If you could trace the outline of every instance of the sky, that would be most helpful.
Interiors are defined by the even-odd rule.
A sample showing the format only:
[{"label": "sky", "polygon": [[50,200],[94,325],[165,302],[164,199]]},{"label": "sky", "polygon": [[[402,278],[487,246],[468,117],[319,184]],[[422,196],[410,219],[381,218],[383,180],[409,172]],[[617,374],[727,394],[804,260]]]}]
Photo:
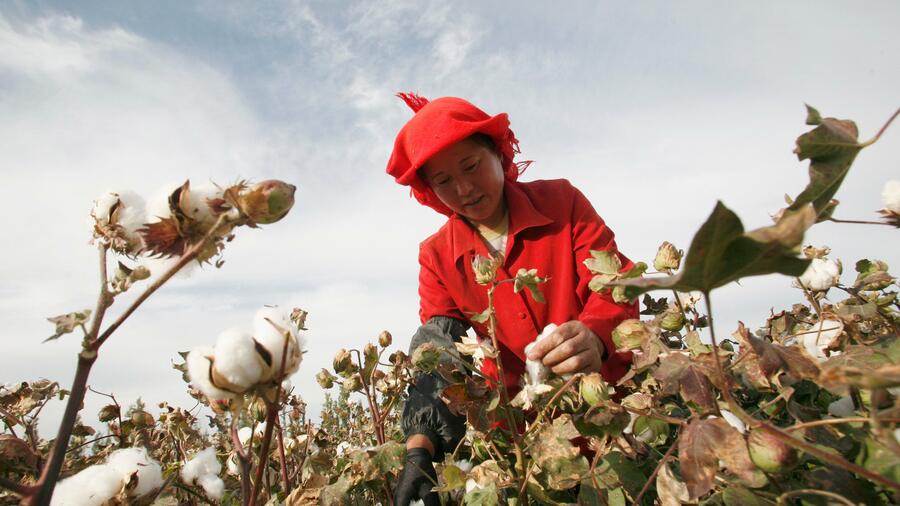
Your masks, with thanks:
[{"label": "sky", "polygon": [[[296,206],[283,221],[258,229],[240,229],[224,252],[224,267],[197,269],[168,283],[120,328],[102,350],[89,384],[127,404],[141,396],[151,406],[162,400],[189,407],[194,404],[172,364],[178,352],[213,343],[220,331],[237,326],[249,330],[257,308],[271,304],[308,309],[307,354],[293,382],[315,418],[325,396],[313,377],[340,348],[360,348],[386,329],[394,334],[394,348],[405,349],[418,324],[417,244],[441,226],[443,217],[419,205],[384,172],[396,133],[412,113],[394,94],[412,90],[426,97],[461,96],[491,113],[508,112],[526,159],[535,161],[522,180],[566,178],[583,191],[616,234],[619,248],[632,259],[650,261],[664,239],[683,249],[719,199],[738,214],[747,229],[768,225],[787,194],[796,195],[808,182],[807,167],[792,154],[794,139],[806,130],[804,101],[826,115],[857,120],[863,140],[872,136],[900,104],[899,2],[868,1],[864,9],[840,1],[752,2],[551,2],[329,1],[8,1],[0,4],[0,206],[9,219],[0,255],[0,317],[3,323],[0,383],[44,377],[70,384],[80,340],[75,334],[41,345],[53,328],[44,318],[94,306],[98,287],[97,250],[90,243],[89,211],[105,191],[133,190],[152,201],[189,179],[195,184],[278,178],[297,185]],[[841,201],[836,218],[874,220],[884,182],[900,178],[900,125],[895,125],[874,145],[862,152],[836,197]],[[787,277],[749,278],[714,292],[718,334],[729,335],[740,321],[758,327],[770,312],[802,300]],[[807,243],[828,246],[845,264],[843,281],[852,283],[855,260],[875,257],[900,267],[899,234],[888,227],[823,223],[809,231]],[[50,438],[62,408],[54,404],[46,410],[43,435]],[[107,399],[89,393],[83,414],[89,422]],[[109,313],[110,322],[133,295],[119,299]]]}]

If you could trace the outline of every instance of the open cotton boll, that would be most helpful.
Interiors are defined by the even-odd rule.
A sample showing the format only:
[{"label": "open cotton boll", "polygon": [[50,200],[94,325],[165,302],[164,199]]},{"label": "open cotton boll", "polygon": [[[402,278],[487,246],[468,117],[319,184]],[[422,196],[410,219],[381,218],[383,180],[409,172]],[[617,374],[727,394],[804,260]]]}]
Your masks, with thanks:
[{"label": "open cotton boll", "polygon": [[207,397],[212,400],[223,400],[236,398],[236,394],[219,389],[211,382],[211,362],[209,358],[214,356],[214,352],[213,348],[206,346],[201,346],[193,349],[186,358],[187,370],[191,386],[199,390]]},{"label": "open cotton boll", "polygon": [[900,180],[890,180],[884,185],[881,196],[884,208],[896,214],[900,214]]},{"label": "open cotton boll", "polygon": [[207,201],[223,197],[223,190],[210,183],[207,184],[199,185],[195,187],[192,184],[186,200],[184,212],[193,219],[211,224],[217,219],[213,214]]},{"label": "open cotton boll", "polygon": [[[550,373],[550,369],[538,360],[534,360],[526,359],[526,370],[527,382],[532,385],[536,385],[541,383],[549,377]],[[530,343],[525,347],[524,352],[527,355],[537,342],[549,336],[557,329],[557,325],[551,323],[546,326],[541,333],[536,337],[534,342]]]},{"label": "open cotton boll", "polygon": [[[804,346],[808,353],[820,361],[822,361],[828,358],[825,353],[825,349],[832,345],[843,333],[843,323],[839,320],[826,318],[821,320],[802,336]],[[830,351],[831,355],[835,355],[840,354],[840,351]]]},{"label": "open cotton boll", "polygon": [[818,291],[824,291],[836,285],[840,280],[840,276],[842,269],[840,262],[824,258],[813,258],[805,272],[799,278],[800,283],[809,290]]},{"label": "open cotton boll", "polygon": [[209,474],[218,475],[221,471],[222,466],[217,459],[214,447],[209,447],[193,455],[192,459],[185,463],[181,470],[180,474],[182,478],[186,483],[190,484],[202,476]]},{"label": "open cotton boll", "polygon": [[59,482],[56,487],[51,502],[51,506],[100,506],[116,495],[122,489],[122,475],[106,464],[101,464],[89,467],[70,477]]},{"label": "open cotton boll", "polygon": [[246,445],[248,441],[252,438],[260,438],[264,433],[266,426],[266,422],[262,422],[256,425],[255,429],[248,427],[242,427],[238,432],[238,439],[242,445]]},{"label": "open cotton boll", "polygon": [[247,389],[259,382],[263,374],[265,364],[256,349],[252,337],[239,329],[230,329],[219,334],[214,351],[215,360],[214,369],[216,374],[242,391]]},{"label": "open cotton boll", "polygon": [[197,482],[203,489],[208,497],[214,500],[219,501],[223,498],[225,485],[223,480],[216,475],[208,474],[198,478]]},{"label": "open cotton boll", "polygon": [[108,458],[107,465],[117,471],[126,480],[132,473],[137,472],[138,484],[129,494],[134,497],[140,497],[148,493],[153,492],[162,487],[163,481],[160,464],[152,459],[144,448],[127,448],[114,451]]},{"label": "open cotton boll", "polygon": [[305,343],[303,339],[298,335],[296,327],[290,319],[289,313],[277,307],[263,307],[255,314],[253,326],[253,338],[271,354],[271,364],[268,374],[264,373],[262,379],[266,380],[276,376],[281,369],[286,334],[289,341],[284,369],[285,377],[297,371],[302,360],[302,349]]}]

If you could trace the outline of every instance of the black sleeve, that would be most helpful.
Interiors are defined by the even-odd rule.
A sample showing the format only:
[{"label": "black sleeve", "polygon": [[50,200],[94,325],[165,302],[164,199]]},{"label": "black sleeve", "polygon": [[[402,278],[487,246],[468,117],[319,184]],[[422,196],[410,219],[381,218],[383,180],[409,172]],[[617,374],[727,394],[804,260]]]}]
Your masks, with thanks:
[{"label": "black sleeve", "polygon": [[[437,372],[416,375],[408,391],[409,395],[405,403],[401,423],[402,428],[407,438],[416,434],[428,436],[435,448],[434,462],[442,460],[444,452],[452,452],[466,433],[466,417],[454,415],[440,398],[440,393],[449,383]],[[456,318],[441,316],[436,316],[420,327],[411,340],[409,351],[410,356],[422,343],[431,342],[439,349],[449,351],[441,354],[441,361],[451,363],[462,360],[456,350],[454,342],[460,342],[460,336],[465,335],[468,324]]]}]

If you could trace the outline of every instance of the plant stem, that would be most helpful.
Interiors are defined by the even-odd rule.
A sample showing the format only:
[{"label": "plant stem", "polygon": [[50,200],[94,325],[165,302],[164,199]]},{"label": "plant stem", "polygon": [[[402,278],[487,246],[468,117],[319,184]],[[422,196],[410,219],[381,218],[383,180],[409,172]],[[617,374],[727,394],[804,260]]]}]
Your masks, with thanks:
[{"label": "plant stem", "polygon": [[530,433],[534,428],[539,426],[542,419],[545,414],[559,398],[563,394],[580,378],[581,374],[574,374],[549,400],[539,413],[526,432],[526,435]]},{"label": "plant stem", "polygon": [[[787,432],[790,432],[811,427],[827,425],[834,425],[848,423],[871,423],[872,419],[865,417],[846,417],[844,418],[823,419],[797,424],[783,429]],[[892,423],[900,423],[900,418],[880,418],[881,421]]]},{"label": "plant stem", "polygon": [[240,467],[241,491],[242,505],[247,506],[250,500],[251,491],[250,476],[250,465],[247,454],[244,449],[239,437],[236,423],[236,419],[232,417],[231,431],[232,445],[236,453]]},{"label": "plant stem", "polygon": [[287,465],[284,448],[283,431],[280,421],[278,424],[278,430],[276,434],[277,438],[278,448],[282,478],[284,490],[286,495],[290,493],[291,487],[289,476],[288,477]]},{"label": "plant stem", "polygon": [[114,437],[121,437],[116,434],[109,434],[107,435],[101,436],[81,444],[68,449],[66,453],[71,452],[98,441]]},{"label": "plant stem", "polygon": [[27,505],[45,506],[49,504],[61,470],[69,441],[86,392],[86,387],[91,368],[97,358],[97,354],[83,351],[78,355],[76,371],[69,397],[56,439],[48,461],[45,465],[36,486],[40,487],[37,494],[25,501]]},{"label": "plant stem", "polygon": [[226,221],[226,214],[222,214],[201,240],[191,246],[179,260],[179,261],[149,286],[140,295],[91,345],[92,351],[97,351],[110,336],[141,304],[185,266],[192,261],[194,261],[199,254],[207,245],[209,241],[214,239],[219,229]]},{"label": "plant stem", "polygon": [[860,220],[847,220],[839,219],[831,217],[826,220],[837,223],[850,224],[860,224],[877,225],[894,226],[893,224],[885,222],[874,221]]},{"label": "plant stem", "polygon": [[[502,355],[496,335],[496,318],[494,310],[493,296],[497,283],[493,282],[487,293],[488,297],[489,319],[489,333],[492,340],[492,344],[497,353],[495,361],[497,367],[498,377],[498,384],[504,411],[512,438],[516,457],[516,464],[519,476],[525,476],[526,473],[524,455],[522,449],[520,436],[517,425],[510,407],[510,403],[505,382],[505,374],[502,363],[501,356]],[[520,494],[519,499],[524,505],[527,500],[527,495]]]},{"label": "plant stem", "polygon": [[866,147],[878,141],[881,136],[886,130],[889,126],[900,113],[900,108],[898,108],[876,134],[873,138],[860,144],[861,147]]},{"label": "plant stem", "polygon": [[777,506],[785,506],[789,504],[788,500],[792,497],[806,495],[817,495],[832,499],[849,506],[855,506],[857,505],[841,495],[823,490],[813,489],[797,489],[781,494],[776,501]]}]

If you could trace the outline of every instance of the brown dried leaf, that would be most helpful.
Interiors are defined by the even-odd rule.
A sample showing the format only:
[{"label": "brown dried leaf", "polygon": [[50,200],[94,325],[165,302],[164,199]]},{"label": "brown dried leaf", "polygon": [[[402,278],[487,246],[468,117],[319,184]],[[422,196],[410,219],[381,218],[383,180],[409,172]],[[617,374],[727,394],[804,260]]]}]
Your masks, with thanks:
[{"label": "brown dried leaf", "polygon": [[0,469],[12,465],[23,464],[32,470],[37,462],[37,457],[25,441],[9,434],[0,434]]},{"label": "brown dried leaf", "polygon": [[686,485],[674,476],[667,462],[661,468],[656,480],[656,487],[658,496],[662,506],[681,506],[682,504],[690,502],[690,496]]},{"label": "brown dried leaf", "polygon": [[145,250],[150,256],[167,257],[179,256],[184,253],[188,246],[186,238],[182,236],[178,222],[175,218],[164,218],[157,222],[145,224],[139,231],[144,240]]},{"label": "brown dried leaf", "polygon": [[660,384],[660,392],[664,395],[675,395],[679,393],[686,401],[695,405],[701,414],[707,414],[718,413],[715,393],[711,382],[705,373],[703,366],[692,361],[686,353],[670,353],[661,363],[660,367],[652,373],[654,377]]},{"label": "brown dried leaf", "polygon": [[47,338],[43,342],[54,340],[68,333],[73,332],[75,328],[86,323],[92,312],[89,308],[79,312],[71,312],[66,314],[53,317],[48,317],[47,320],[56,325],[55,334]]},{"label": "brown dried leaf", "polygon": [[750,334],[742,322],[739,322],[739,327],[733,335],[739,340],[742,350],[752,350],[752,356],[746,358],[750,363],[747,367],[758,366],[766,378],[772,378],[782,371],[798,379],[816,379],[819,374],[819,368],[813,359],[809,357],[800,346],[784,346],[760,339]]},{"label": "brown dried leaf", "polygon": [[693,417],[685,427],[679,439],[679,456],[681,470],[692,499],[697,499],[712,490],[714,478],[721,462],[725,468],[749,486],[756,487],[765,485],[766,477],[752,462],[743,436],[722,418],[711,418],[703,420]]}]

